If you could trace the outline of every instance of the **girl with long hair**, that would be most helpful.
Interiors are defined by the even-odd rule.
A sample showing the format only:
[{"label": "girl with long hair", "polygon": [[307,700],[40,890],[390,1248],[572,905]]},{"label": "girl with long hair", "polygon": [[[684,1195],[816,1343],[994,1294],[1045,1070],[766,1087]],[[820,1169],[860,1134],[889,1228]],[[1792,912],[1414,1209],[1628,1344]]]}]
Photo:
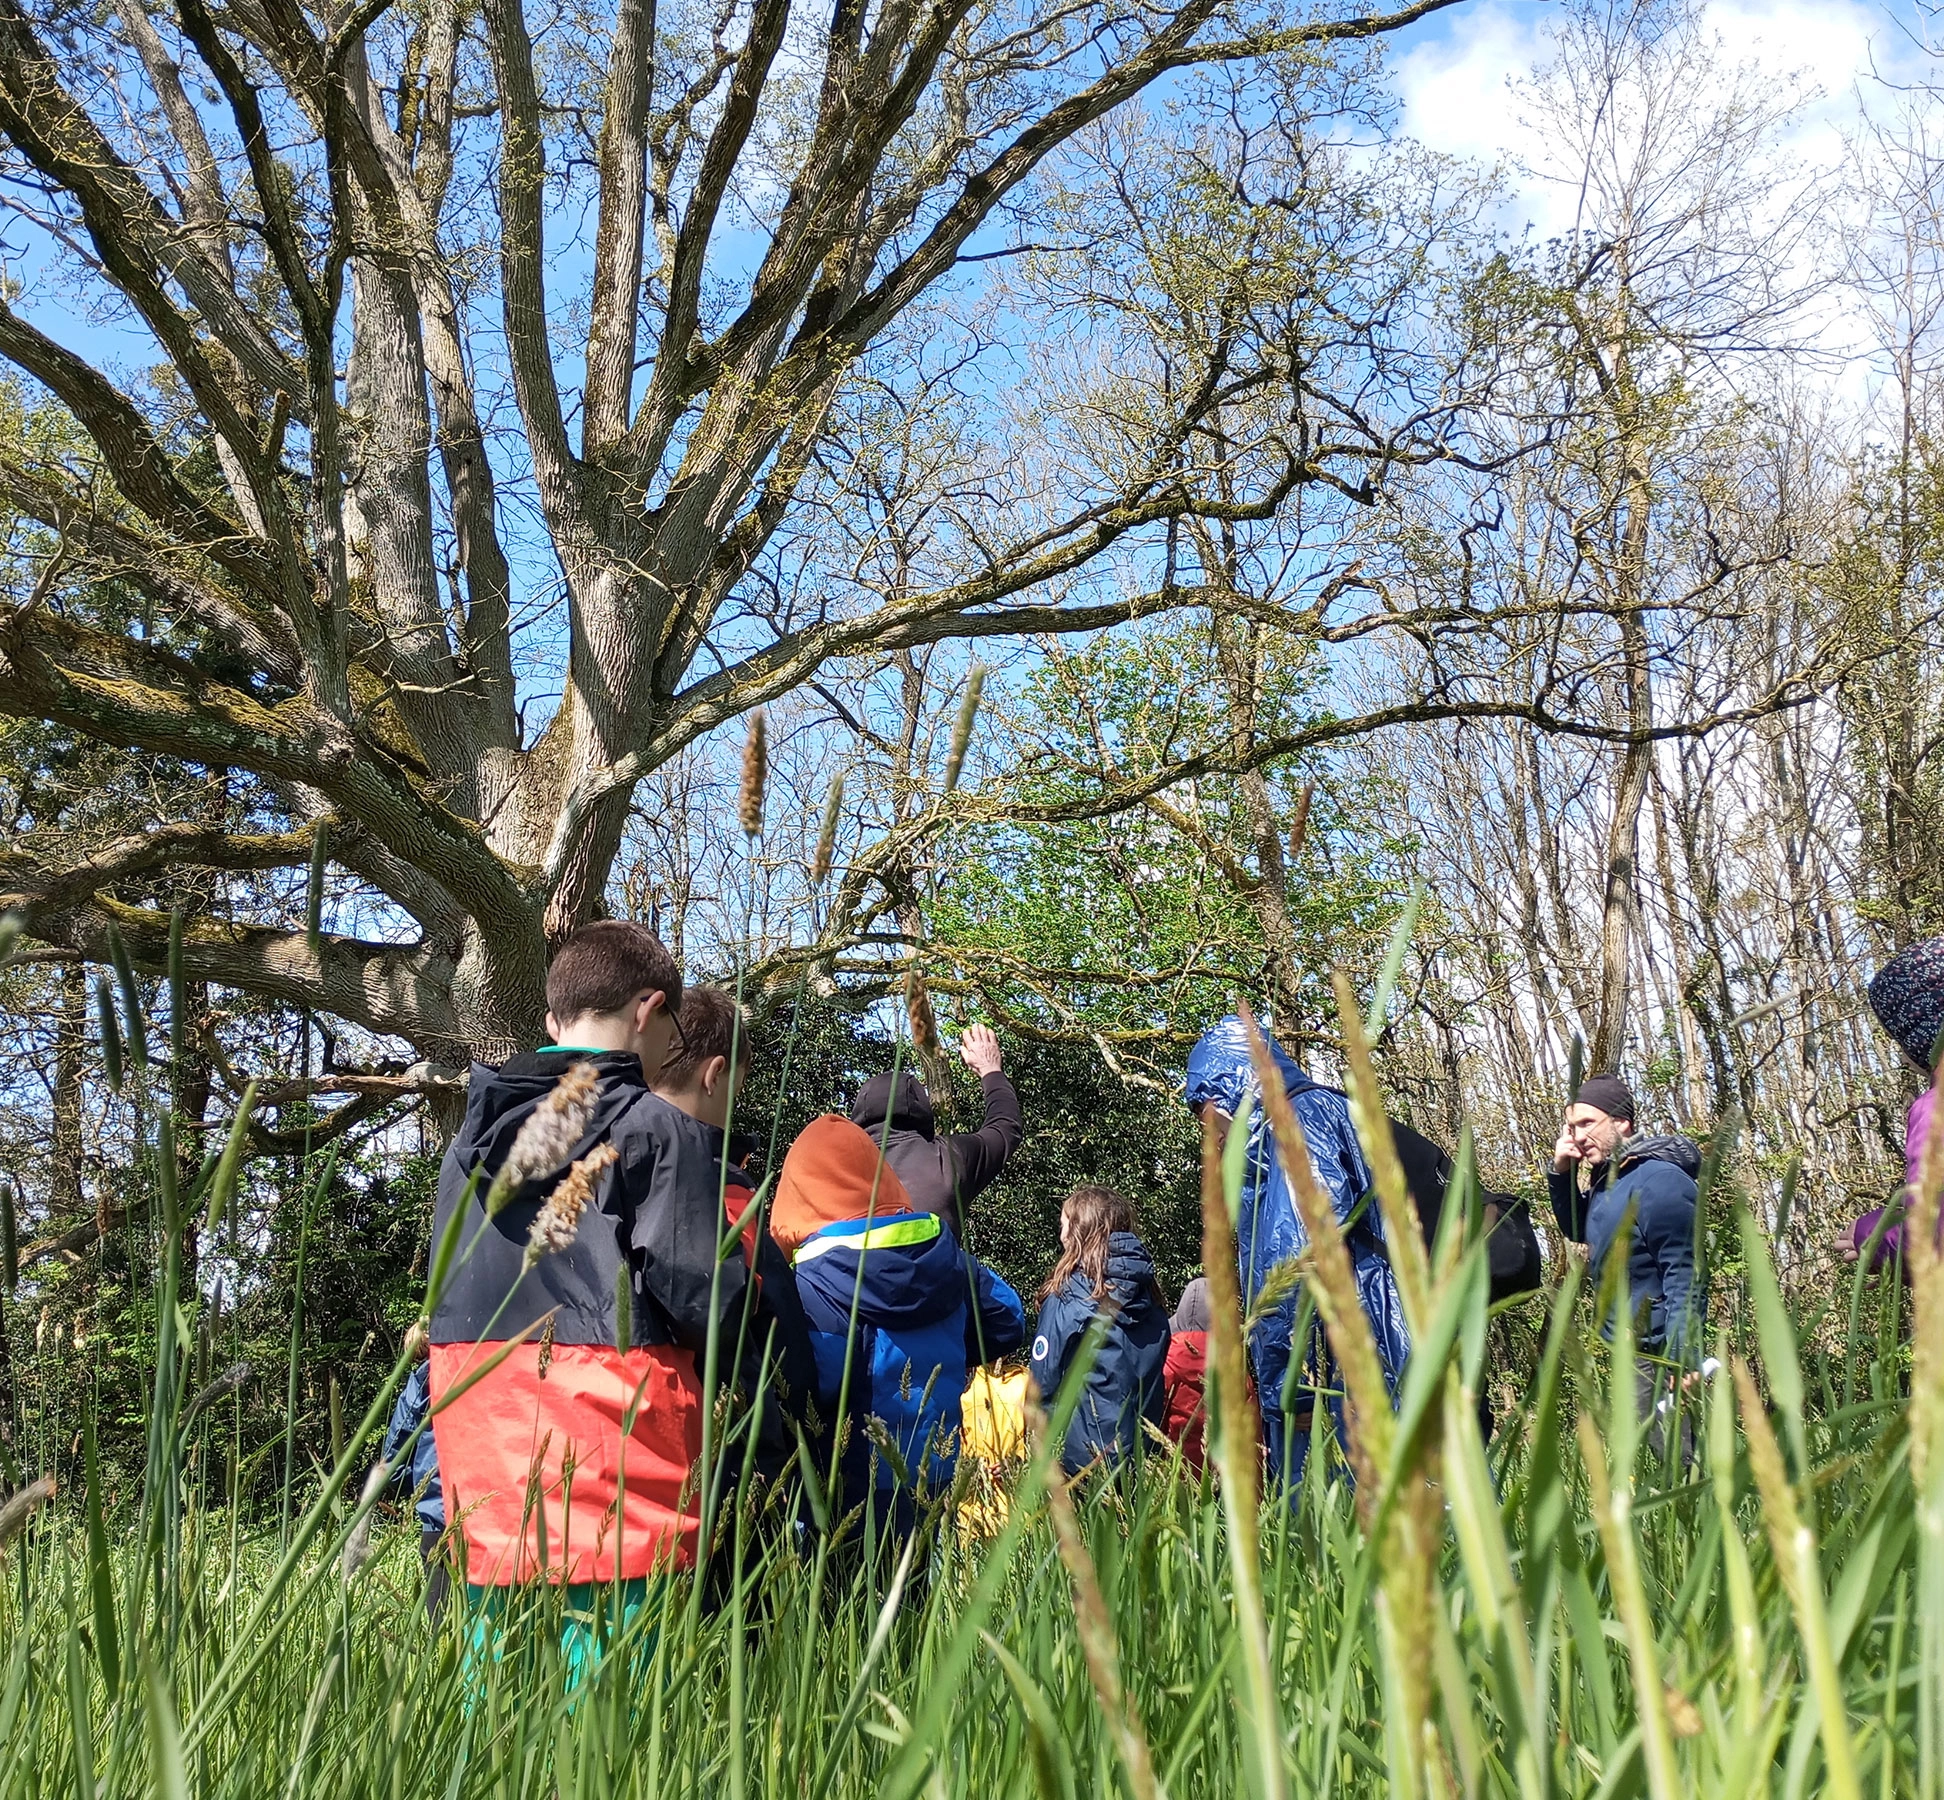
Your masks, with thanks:
[{"label": "girl with long hair", "polygon": [[1045,1403],[1051,1404],[1097,1318],[1102,1335],[1063,1447],[1062,1464],[1070,1475],[1097,1461],[1116,1468],[1131,1460],[1140,1445],[1142,1420],[1160,1424],[1165,1403],[1164,1371],[1170,1336],[1167,1308],[1150,1256],[1138,1236],[1133,1208],[1123,1196],[1105,1187],[1086,1185],[1074,1187],[1061,1208],[1061,1253],[1039,1295],[1041,1301],[1029,1372]]}]

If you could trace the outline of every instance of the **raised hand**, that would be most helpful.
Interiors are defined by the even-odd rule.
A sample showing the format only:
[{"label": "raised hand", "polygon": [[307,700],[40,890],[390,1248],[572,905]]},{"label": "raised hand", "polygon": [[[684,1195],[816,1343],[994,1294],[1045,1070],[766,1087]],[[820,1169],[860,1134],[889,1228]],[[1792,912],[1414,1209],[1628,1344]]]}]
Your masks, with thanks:
[{"label": "raised hand", "polygon": [[968,1028],[961,1036],[959,1050],[963,1061],[980,1076],[997,1073],[1001,1070],[1002,1060],[998,1039],[990,1027],[979,1023]]}]

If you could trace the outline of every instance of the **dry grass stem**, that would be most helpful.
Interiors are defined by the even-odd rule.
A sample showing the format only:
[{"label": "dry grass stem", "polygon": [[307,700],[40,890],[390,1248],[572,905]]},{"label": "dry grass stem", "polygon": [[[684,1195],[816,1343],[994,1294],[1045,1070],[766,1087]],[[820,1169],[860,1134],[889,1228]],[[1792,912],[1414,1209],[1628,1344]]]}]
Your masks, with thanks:
[{"label": "dry grass stem", "polygon": [[[1136,1704],[1125,1690],[1118,1639],[1057,1456],[1048,1457],[1045,1490],[1059,1554],[1073,1586],[1076,1626],[1089,1677],[1136,1800],[1165,1800],[1165,1792],[1154,1771],[1148,1743]],[[1035,1403],[1027,1409],[1035,1454],[1044,1454],[1045,1417]]]},{"label": "dry grass stem", "polygon": [[1431,1328],[1435,1299],[1420,1215],[1404,1175],[1354,990],[1344,970],[1333,970],[1333,981],[1349,1068],[1349,1089],[1354,1121],[1375,1182],[1383,1220],[1386,1252],[1396,1275],[1408,1325],[1414,1340],[1422,1339]]},{"label": "dry grass stem", "polygon": [[1358,1482],[1358,1504],[1368,1520],[1380,1496],[1380,1476],[1389,1464],[1393,1419],[1389,1393],[1344,1239],[1332,1205],[1316,1179],[1306,1140],[1269,1046],[1251,1012],[1244,1006],[1253,1066],[1285,1176],[1310,1239],[1309,1275],[1318,1310],[1344,1379],[1348,1401],[1351,1462]]},{"label": "dry grass stem", "polygon": [[1220,1476],[1239,1645],[1244,1665],[1245,1689],[1259,1800],[1281,1800],[1288,1789],[1282,1754],[1275,1673],[1271,1665],[1261,1579],[1259,1457],[1255,1410],[1248,1391],[1236,1238],[1225,1195],[1221,1155],[1212,1121],[1203,1120],[1201,1175],[1203,1258],[1210,1300],[1208,1427],[1213,1457]]},{"label": "dry grass stem", "polygon": [[[1631,1518],[1631,1473],[1623,1470],[1618,1484],[1611,1483],[1604,1445],[1591,1417],[1582,1411],[1576,1427],[1598,1531],[1605,1554],[1613,1598],[1629,1648],[1649,1790],[1654,1800],[1681,1800],[1682,1792],[1668,1717],[1654,1624],[1641,1577]],[[1623,1370],[1614,1379],[1631,1380],[1631,1372]]]},{"label": "dry grass stem", "polygon": [[1805,1517],[1786,1470],[1782,1452],[1748,1363],[1737,1355],[1731,1364],[1752,1471],[1755,1477],[1777,1571],[1796,1618],[1820,1716],[1825,1764],[1825,1790],[1837,1800],[1861,1800],[1843,1690],[1831,1638],[1817,1536],[1812,1520]]}]

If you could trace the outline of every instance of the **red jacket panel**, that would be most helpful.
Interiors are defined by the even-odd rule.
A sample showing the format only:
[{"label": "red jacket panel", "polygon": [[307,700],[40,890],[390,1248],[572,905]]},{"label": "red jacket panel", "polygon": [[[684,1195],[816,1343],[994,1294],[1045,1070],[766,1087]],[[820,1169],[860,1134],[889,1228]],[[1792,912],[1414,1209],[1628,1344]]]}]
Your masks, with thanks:
[{"label": "red jacket panel", "polygon": [[700,1518],[692,1473],[701,1448],[701,1386],[692,1351],[663,1344],[634,1349],[625,1356],[610,1346],[553,1344],[543,1372],[541,1344],[525,1343],[441,1411],[444,1397],[502,1346],[434,1344],[430,1356],[433,1427],[448,1515],[463,1535],[467,1582],[501,1587],[535,1578],[576,1583],[638,1577],[693,1562]]},{"label": "red jacket panel", "polygon": [[1199,1474],[1204,1465],[1204,1399],[1207,1334],[1201,1331],[1176,1331],[1171,1337],[1163,1372],[1165,1403],[1163,1428],[1169,1438],[1181,1446],[1184,1462]]}]

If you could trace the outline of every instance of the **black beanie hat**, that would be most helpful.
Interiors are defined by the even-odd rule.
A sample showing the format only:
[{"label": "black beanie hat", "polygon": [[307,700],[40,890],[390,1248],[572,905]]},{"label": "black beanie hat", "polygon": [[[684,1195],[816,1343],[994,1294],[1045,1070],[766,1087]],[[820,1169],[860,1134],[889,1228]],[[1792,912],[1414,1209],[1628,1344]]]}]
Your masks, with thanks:
[{"label": "black beanie hat", "polygon": [[1626,1085],[1616,1074],[1601,1074],[1590,1077],[1583,1082],[1574,1098],[1574,1103],[1593,1106],[1611,1117],[1632,1123],[1636,1116],[1634,1097]]}]

